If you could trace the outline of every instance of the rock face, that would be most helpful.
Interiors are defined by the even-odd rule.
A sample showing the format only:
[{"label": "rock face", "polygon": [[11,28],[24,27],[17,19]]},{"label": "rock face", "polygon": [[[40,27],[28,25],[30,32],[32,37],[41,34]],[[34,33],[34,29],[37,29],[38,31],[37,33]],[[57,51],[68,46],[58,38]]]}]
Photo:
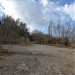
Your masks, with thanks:
[{"label": "rock face", "polygon": [[[28,47],[20,46],[13,46],[11,50],[12,50],[10,59],[8,60],[6,60],[0,61],[0,75],[74,75],[74,54],[73,56],[72,51],[74,50],[70,49],[56,48],[56,47],[41,45],[36,45]],[[71,50],[71,54],[70,52]]]}]

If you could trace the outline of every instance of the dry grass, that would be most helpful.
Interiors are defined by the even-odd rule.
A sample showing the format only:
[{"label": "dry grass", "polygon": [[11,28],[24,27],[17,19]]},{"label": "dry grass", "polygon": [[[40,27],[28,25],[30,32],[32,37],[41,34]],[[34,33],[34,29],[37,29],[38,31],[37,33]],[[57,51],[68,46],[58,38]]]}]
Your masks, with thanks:
[{"label": "dry grass", "polygon": [[75,44],[74,44],[70,46],[59,45],[58,43],[58,45],[54,44],[48,44],[48,46],[55,46],[60,48],[64,48],[75,49]]},{"label": "dry grass", "polygon": [[18,46],[33,46],[33,44],[15,44]]},{"label": "dry grass", "polygon": [[56,47],[65,48],[73,48],[70,46],[68,46],[56,45]]},{"label": "dry grass", "polygon": [[1,49],[0,52],[0,60],[4,60],[9,58],[10,54],[10,50],[8,49]]},{"label": "dry grass", "polygon": [[69,54],[73,55],[74,54],[74,50],[60,50],[57,52],[66,53],[64,54]]}]

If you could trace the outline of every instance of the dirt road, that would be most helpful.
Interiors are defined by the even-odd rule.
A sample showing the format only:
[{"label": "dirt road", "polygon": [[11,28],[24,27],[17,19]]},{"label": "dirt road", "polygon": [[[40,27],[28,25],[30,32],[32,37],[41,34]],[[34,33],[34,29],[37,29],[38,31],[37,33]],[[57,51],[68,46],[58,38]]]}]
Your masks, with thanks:
[{"label": "dirt road", "polygon": [[7,60],[0,60],[0,75],[74,75],[74,63],[75,65],[74,56],[74,49],[60,48],[55,47],[51,46],[41,45],[25,46],[19,46],[15,45],[12,47],[10,45],[6,45],[3,47],[8,48],[10,48],[11,47],[10,53],[10,57],[9,55]]}]

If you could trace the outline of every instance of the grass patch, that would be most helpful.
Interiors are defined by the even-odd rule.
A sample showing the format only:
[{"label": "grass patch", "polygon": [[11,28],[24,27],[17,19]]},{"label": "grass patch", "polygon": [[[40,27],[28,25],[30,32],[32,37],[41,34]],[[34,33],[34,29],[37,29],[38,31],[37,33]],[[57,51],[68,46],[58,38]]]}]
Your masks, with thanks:
[{"label": "grass patch", "polygon": [[71,46],[67,46],[59,45],[55,45],[56,47],[63,48],[73,48]]},{"label": "grass patch", "polygon": [[48,46],[56,46],[53,44],[48,44]]},{"label": "grass patch", "polygon": [[61,51],[57,51],[59,52],[67,54],[69,54],[73,55],[74,54],[74,50],[65,50]]},{"label": "grass patch", "polygon": [[17,44],[17,46],[33,46],[33,44]]},{"label": "grass patch", "polygon": [[63,48],[75,49],[75,47],[71,46],[65,46],[59,45],[55,45],[56,47]]},{"label": "grass patch", "polygon": [[8,58],[10,55],[10,50],[8,49],[1,49],[0,52],[0,60],[4,60]]},{"label": "grass patch", "polygon": [[48,46],[53,46],[61,48],[66,48],[75,49],[75,47],[69,46],[64,46],[60,45],[48,44]]}]

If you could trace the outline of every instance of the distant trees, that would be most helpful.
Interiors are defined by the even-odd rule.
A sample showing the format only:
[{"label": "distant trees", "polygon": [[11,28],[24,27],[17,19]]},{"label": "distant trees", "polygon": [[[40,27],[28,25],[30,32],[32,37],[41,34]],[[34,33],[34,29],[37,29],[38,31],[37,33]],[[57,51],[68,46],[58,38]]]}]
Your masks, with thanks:
[{"label": "distant trees", "polygon": [[40,31],[36,30],[34,30],[31,36],[32,36],[32,38],[35,43],[42,44],[46,44],[47,42],[47,40],[45,34]]},{"label": "distant trees", "polygon": [[[51,40],[53,41],[53,39],[55,37],[55,38],[58,38],[58,39],[56,39],[57,40],[59,39],[59,41],[57,43],[62,45],[70,45],[72,41],[73,38],[72,37],[74,37],[74,32],[75,32],[74,30],[74,27],[72,25],[65,23],[64,25],[61,25],[61,22],[59,22],[55,25],[54,22],[51,19],[50,24],[48,28],[48,30],[49,32],[48,33],[49,33],[49,35],[52,37]],[[54,39],[55,40],[55,39]]]},{"label": "distant trees", "polygon": [[54,45],[60,45],[71,46],[71,42],[74,40],[75,30],[74,32],[74,27],[66,23],[63,25],[61,25],[61,22],[58,22],[56,25],[51,19],[48,29],[48,34],[45,34],[40,31],[36,30],[31,34],[33,35],[31,35],[33,40],[35,43],[44,44],[54,44],[52,45],[56,44]]}]

